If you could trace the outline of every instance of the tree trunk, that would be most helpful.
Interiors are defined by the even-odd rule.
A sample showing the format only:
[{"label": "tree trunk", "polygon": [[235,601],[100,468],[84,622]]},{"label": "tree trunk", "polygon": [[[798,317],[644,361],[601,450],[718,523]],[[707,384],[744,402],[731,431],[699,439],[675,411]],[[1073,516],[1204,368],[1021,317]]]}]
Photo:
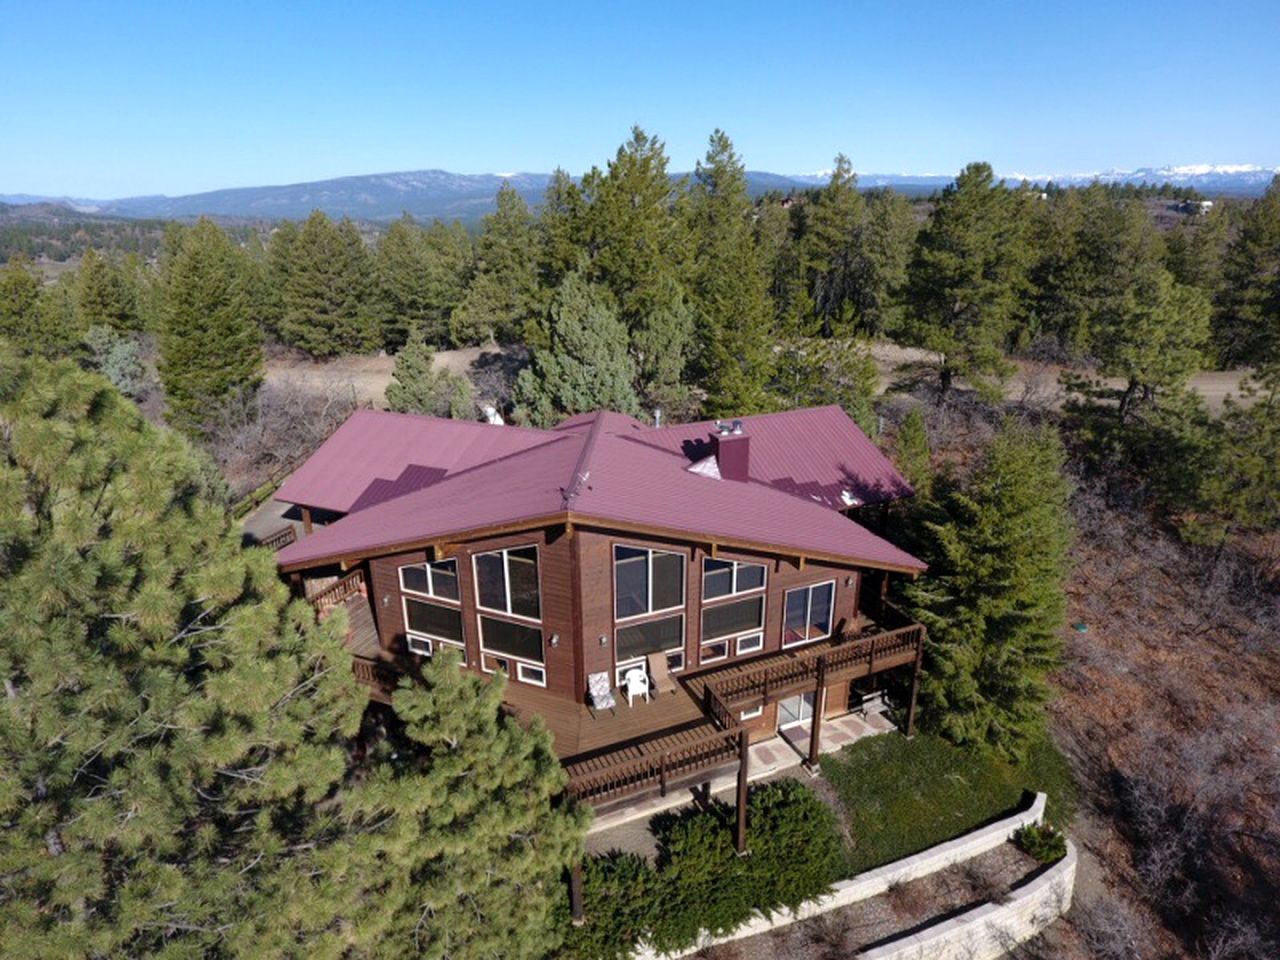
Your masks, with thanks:
[{"label": "tree trunk", "polygon": [[1119,406],[1119,418],[1122,423],[1126,420],[1135,394],[1138,387],[1137,381],[1131,378],[1121,398]]}]

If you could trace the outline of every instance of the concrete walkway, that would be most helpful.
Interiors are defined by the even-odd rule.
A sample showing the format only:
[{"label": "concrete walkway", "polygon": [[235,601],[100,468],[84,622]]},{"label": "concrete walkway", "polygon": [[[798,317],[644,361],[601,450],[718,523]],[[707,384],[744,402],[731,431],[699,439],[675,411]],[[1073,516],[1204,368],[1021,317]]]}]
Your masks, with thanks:
[{"label": "concrete walkway", "polygon": [[[665,797],[654,796],[597,818],[588,832],[585,844],[588,855],[618,850],[651,856],[656,852],[655,841],[648,829],[649,820],[657,813],[687,805],[695,801],[694,788],[676,790]],[[752,745],[749,752],[749,781],[754,782],[772,779],[784,774],[802,772],[798,768],[807,756],[809,727],[793,727],[779,735]],[[861,738],[887,732],[896,729],[888,719],[878,714],[867,715],[847,714],[840,717],[824,719],[820,733],[820,753],[833,753]],[[732,801],[737,774],[727,774],[711,780],[711,796]]]}]

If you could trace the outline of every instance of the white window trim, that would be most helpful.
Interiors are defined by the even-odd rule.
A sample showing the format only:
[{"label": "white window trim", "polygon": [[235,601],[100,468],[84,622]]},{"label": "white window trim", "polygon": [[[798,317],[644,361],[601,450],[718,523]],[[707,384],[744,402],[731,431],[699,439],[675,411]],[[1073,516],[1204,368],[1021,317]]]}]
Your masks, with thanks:
[{"label": "white window trim", "polygon": [[[401,592],[413,597],[426,597],[449,604],[461,606],[461,579],[456,558],[446,558],[435,563],[453,562],[459,595],[458,599],[453,599],[434,593],[434,573],[432,569],[432,562],[426,562],[419,564],[406,564],[397,568]],[[428,580],[428,589],[433,592],[425,593],[406,587],[404,581],[403,570],[416,567],[424,567]]]},{"label": "white window trim", "polygon": [[[717,604],[721,602],[748,596],[757,593],[767,592],[769,576],[767,564],[717,557],[703,557],[702,578],[702,602],[704,606]],[[732,588],[730,593],[712,598],[706,598],[706,565],[708,561],[718,561],[733,564],[731,579]],[[759,587],[739,591],[737,587],[737,576],[739,567],[744,565],[756,566],[761,567],[764,577],[763,584]]]},{"label": "white window trim", "polygon": [[[732,648],[730,640],[725,638],[719,638],[705,643],[700,646],[699,655],[699,664],[701,665],[718,662],[729,658]],[[710,657],[704,655],[708,648],[716,645],[722,645],[725,651],[723,655]]]},{"label": "white window trim", "polygon": [[[687,603],[687,569],[689,558],[684,552],[676,550],[663,550],[635,544],[616,542],[612,546],[612,557],[613,571],[612,587],[615,624],[627,624],[651,617],[658,618],[662,615],[685,610]],[[647,552],[648,556],[647,561],[647,596],[646,601],[650,609],[645,612],[621,618],[617,617],[617,551],[619,547]],[[652,609],[653,597],[653,554],[667,554],[680,557],[682,561],[681,592],[680,604],[659,610]]]},{"label": "white window trim", "polygon": [[[546,679],[547,675],[545,664],[533,665],[521,660],[515,659],[517,679],[521,682],[545,688],[547,685]],[[541,674],[541,679],[533,679],[526,675],[526,670],[535,670]]]},{"label": "white window trim", "polygon": [[[793,648],[805,645],[829,638],[834,628],[834,608],[836,596],[836,584],[834,579],[796,587],[785,591],[781,621],[781,644],[783,649]],[[828,630],[826,634],[809,638],[788,644],[786,640],[787,632],[787,614],[788,600],[791,593],[801,590],[808,591],[806,606],[805,621],[807,625],[811,619],[812,591],[827,584],[831,585],[830,608],[828,614]]]},{"label": "white window trim", "polygon": [[482,556],[501,555],[504,575],[504,591],[508,608],[511,606],[510,576],[507,555],[510,551],[526,549],[532,547],[535,552],[535,561],[538,583],[538,606],[541,614],[542,608],[542,596],[541,579],[542,567],[539,547],[535,542],[494,550],[483,550],[471,555],[476,610],[500,615],[522,623],[542,625],[541,616],[534,618],[504,610],[486,607],[480,601],[477,561]]},{"label": "white window trim", "polygon": [[[735,655],[739,656],[762,651],[764,647],[764,633],[763,628],[751,632],[740,635],[734,638],[735,642]],[[743,650],[743,641],[750,638],[758,638],[758,645],[748,649]]]},{"label": "white window trim", "polygon": [[746,721],[762,717],[764,708],[763,706],[757,706],[757,707],[742,711],[740,714],[740,720]]},{"label": "white window trim", "polygon": [[[483,672],[494,673],[495,671],[486,669],[484,665],[484,655],[508,660],[517,665],[523,663],[545,669],[545,650],[543,661],[536,661],[485,647],[482,620],[485,614],[480,612],[483,608],[477,608],[476,620],[478,641],[481,654],[480,666]],[[531,626],[536,623],[540,626],[540,622],[527,621],[522,623],[519,618],[512,616],[511,620],[521,626]],[[545,647],[545,636],[541,639]]]},{"label": "white window trim", "polygon": [[[410,628],[410,622],[407,603],[411,600],[424,603],[429,601],[421,599],[421,594],[410,594],[410,596],[401,596],[403,621],[406,637],[413,637],[427,640],[433,643],[445,643],[456,647],[462,650],[465,658],[465,627],[463,631],[463,636],[461,640],[456,640],[428,633]],[[462,620],[460,615],[460,626]]]}]

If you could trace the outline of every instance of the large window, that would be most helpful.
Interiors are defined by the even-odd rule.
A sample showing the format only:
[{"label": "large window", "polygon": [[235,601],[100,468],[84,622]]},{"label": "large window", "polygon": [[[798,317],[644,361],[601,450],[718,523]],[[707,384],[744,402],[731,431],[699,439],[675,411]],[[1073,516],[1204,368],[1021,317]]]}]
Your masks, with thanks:
[{"label": "large window", "polygon": [[403,597],[407,645],[412,652],[425,656],[431,656],[437,645],[442,644],[452,647],[460,653],[464,662],[466,658],[461,613],[460,609],[436,603],[430,603],[410,597]]},{"label": "large window", "polygon": [[637,666],[647,668],[645,661],[650,654],[660,652],[665,654],[668,670],[673,673],[684,669],[684,614],[618,627],[615,634],[616,674],[619,685],[626,673]]},{"label": "large window", "polygon": [[763,589],[765,585],[765,565],[737,561],[706,558],[703,562],[703,599],[707,601]]},{"label": "large window", "polygon": [[684,605],[685,559],[682,554],[618,545],[614,547],[615,583],[615,619],[622,620],[679,608]]},{"label": "large window", "polygon": [[789,590],[786,594],[782,645],[786,647],[819,640],[830,636],[832,628],[834,581]]},{"label": "large window", "polygon": [[540,603],[537,547],[529,546],[479,554],[473,558],[478,606],[487,610],[535,620],[540,619]]},{"label": "large window", "polygon": [[543,653],[542,632],[540,627],[522,624],[483,615],[479,618],[482,648],[486,651],[539,663],[543,662]]},{"label": "large window", "polygon": [[398,568],[402,591],[453,601],[459,601],[459,590],[456,560],[450,559],[431,563],[410,565]]},{"label": "large window", "polygon": [[702,638],[703,642],[760,630],[763,626],[764,608],[764,596],[758,596],[749,599],[706,607],[702,610]]}]

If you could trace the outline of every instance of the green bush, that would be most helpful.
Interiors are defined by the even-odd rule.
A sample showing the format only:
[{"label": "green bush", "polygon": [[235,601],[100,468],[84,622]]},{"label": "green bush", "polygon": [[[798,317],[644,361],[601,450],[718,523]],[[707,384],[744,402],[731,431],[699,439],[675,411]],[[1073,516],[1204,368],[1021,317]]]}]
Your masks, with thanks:
[{"label": "green bush", "polygon": [[748,800],[748,856],[738,857],[733,842],[736,813],[731,806],[719,803],[708,809],[659,815],[651,825],[660,847],[656,866],[651,867],[640,857],[615,853],[590,859],[584,869],[584,905],[588,922],[567,932],[563,955],[581,960],[623,960],[641,939],[663,953],[691,947],[704,930],[714,936],[732,931],[758,910],[767,913],[795,907],[828,891],[841,870],[842,847],[834,813],[808,788],[793,780],[782,780],[752,788]]},{"label": "green bush", "polygon": [[1033,824],[1019,829],[1014,835],[1013,839],[1016,845],[1031,857],[1044,864],[1052,863],[1063,858],[1066,854],[1066,836],[1046,822],[1039,824]]}]

